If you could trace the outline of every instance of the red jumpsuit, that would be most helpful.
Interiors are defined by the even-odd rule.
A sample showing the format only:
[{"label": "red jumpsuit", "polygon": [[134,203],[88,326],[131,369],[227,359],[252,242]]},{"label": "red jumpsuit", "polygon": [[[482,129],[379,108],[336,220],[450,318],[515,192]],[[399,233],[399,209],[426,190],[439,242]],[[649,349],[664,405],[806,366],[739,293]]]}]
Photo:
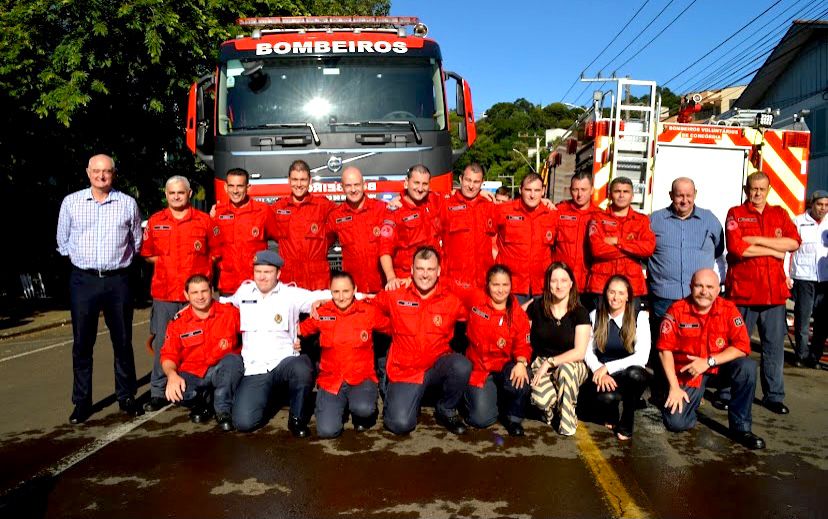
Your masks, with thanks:
[{"label": "red jumpsuit", "polygon": [[727,213],[725,234],[726,238],[728,268],[725,282],[728,298],[738,306],[759,305],[783,305],[790,295],[786,282],[783,266],[783,260],[768,256],[746,258],[742,255],[750,245],[741,238],[745,236],[786,237],[801,242],[798,232],[787,212],[783,208],[767,204],[761,214],[748,200],[744,204],[731,208]]},{"label": "red jumpsuit", "polygon": [[239,208],[230,203],[218,203],[213,220],[214,227],[213,232],[217,238],[216,249],[212,251],[213,255],[220,258],[218,265],[220,273],[218,288],[222,294],[234,294],[242,282],[252,278],[253,260],[256,252],[267,248],[267,241],[271,239],[275,240],[277,235],[276,220],[270,206],[251,199]]},{"label": "red jumpsuit", "polygon": [[[657,344],[659,350],[673,352],[676,375],[680,386],[700,387],[702,376],[698,375],[694,377],[687,372],[681,373],[680,369],[691,362],[687,355],[706,358],[724,351],[728,346],[733,346],[749,355],[751,351],[750,340],[740,312],[732,302],[718,297],[707,314],[697,314],[688,298],[677,301],[671,305],[664,317],[660,330],[660,337]],[[710,374],[716,374],[719,367],[711,367],[706,371]]]},{"label": "red jumpsuit", "polygon": [[[610,207],[604,212],[596,212],[589,225],[588,237],[593,262],[590,271],[585,291],[586,293],[601,294],[608,279],[617,274],[626,276],[630,282],[633,290],[633,296],[638,297],[647,295],[646,283],[641,263],[652,255],[655,249],[655,236],[650,227],[649,219],[644,215],[630,208],[626,217],[615,216]],[[618,237],[617,245],[610,245],[604,242],[604,237]]]},{"label": "red jumpsuit", "polygon": [[532,352],[530,341],[530,324],[526,314],[519,305],[516,299],[512,299],[512,323],[508,322],[506,310],[497,310],[492,307],[490,297],[482,291],[477,291],[470,301],[467,322],[467,336],[470,343],[465,354],[472,364],[472,371],[469,384],[482,389],[489,374],[501,371],[506,363],[521,356],[530,361]]},{"label": "red jumpsuit", "polygon": [[319,290],[329,288],[330,269],[327,259],[327,254],[331,240],[327,226],[328,216],[335,207],[334,203],[322,196],[310,194],[300,203],[294,202],[291,196],[278,200],[273,206],[277,220],[279,251],[285,262],[280,279],[284,283],[295,282],[299,287],[311,290]]},{"label": "red jumpsuit", "polygon": [[321,356],[317,384],[322,389],[336,395],[344,382],[353,387],[367,380],[378,382],[374,367],[374,355],[372,337],[372,330],[388,330],[388,319],[378,311],[373,305],[363,301],[356,301],[345,311],[340,310],[332,301],[317,308],[318,318],[311,317],[300,323],[299,334],[306,337],[320,332]]},{"label": "red jumpsuit", "polygon": [[390,318],[392,340],[387,359],[387,373],[389,381],[422,384],[424,380],[425,372],[431,368],[439,358],[452,352],[448,344],[453,336],[455,322],[465,319],[466,312],[463,303],[450,291],[446,285],[440,284],[428,299],[423,299],[412,284],[393,291],[382,291],[372,302],[382,314]]},{"label": "red jumpsuit", "polygon": [[186,301],[184,294],[184,284],[191,275],[200,274],[210,277],[212,273],[211,252],[217,243],[210,217],[206,214],[191,207],[182,219],[176,219],[168,208],[154,214],[150,217],[144,232],[144,238],[141,250],[141,257],[158,257],[155,264],[151,285],[151,294],[154,299],[162,301],[181,302]]},{"label": "red jumpsuit", "polygon": [[169,360],[175,363],[178,372],[187,372],[202,378],[210,367],[218,363],[226,354],[241,354],[241,346],[238,340],[239,326],[239,312],[233,305],[214,302],[210,308],[208,318],[202,319],[196,316],[191,307],[186,307],[169,323],[161,353],[161,361]]},{"label": "red jumpsuit", "polygon": [[485,286],[486,271],[494,264],[492,246],[492,236],[496,235],[495,222],[498,213],[495,204],[479,196],[471,200],[466,198],[459,192],[445,201],[441,210],[443,259],[442,274],[462,288]]},{"label": "red jumpsuit", "polygon": [[328,224],[329,230],[337,235],[342,248],[342,258],[343,270],[352,275],[359,291],[365,293],[378,293],[385,285],[379,260],[379,253],[380,232],[386,213],[386,203],[366,196],[363,205],[358,209],[353,208],[345,201],[330,213]]},{"label": "red jumpsuit", "polygon": [[533,210],[528,210],[521,199],[498,205],[498,215],[496,223],[498,256],[496,262],[508,267],[512,273],[512,294],[539,294],[543,292],[545,270],[551,263],[551,247],[555,242],[557,219],[557,213],[541,204]]},{"label": "red jumpsuit", "polygon": [[552,253],[552,261],[565,263],[572,268],[579,292],[583,292],[586,286],[591,260],[587,240],[587,229],[589,222],[596,212],[601,211],[591,204],[586,210],[577,209],[572,201],[568,200],[557,205],[558,213],[557,232],[555,240],[555,247]]},{"label": "red jumpsuit", "polygon": [[380,235],[380,255],[391,255],[396,278],[407,278],[411,276],[411,268],[414,254],[419,247],[426,246],[431,246],[440,251],[440,242],[441,228],[440,213],[443,202],[441,195],[430,193],[426,200],[420,204],[414,204],[407,200],[404,191],[401,195],[401,207],[393,211],[389,209],[385,215]]}]

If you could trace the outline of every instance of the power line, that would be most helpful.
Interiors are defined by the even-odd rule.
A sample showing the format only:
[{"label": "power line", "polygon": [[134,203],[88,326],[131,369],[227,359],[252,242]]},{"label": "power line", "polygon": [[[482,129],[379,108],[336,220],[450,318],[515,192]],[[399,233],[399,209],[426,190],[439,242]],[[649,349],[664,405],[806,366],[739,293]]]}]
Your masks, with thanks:
[{"label": "power line", "polygon": [[745,24],[724,40],[715,45],[706,53],[695,61],[689,66],[685,68],[677,74],[665,82],[661,83],[664,88],[665,87],[676,78],[679,77],[691,69],[705,58],[714,52],[737,35],[740,32],[749,26],[781,2],[783,0],[777,0],[761,13]]},{"label": "power line", "polygon": [[[621,27],[615,35],[610,41],[593,59],[587,66],[583,68],[582,75],[586,72],[588,68],[594,64],[597,60],[615,41],[629,24],[642,10],[649,2],[651,0],[646,0],[631,17],[626,22],[621,25]],[[575,79],[566,92],[561,98],[563,101],[581,77],[580,76]]]},{"label": "power line", "polygon": [[669,23],[634,54],[621,64],[615,68],[619,69],[628,63],[636,57],[659,37],[682,16],[689,11],[689,9],[699,0],[692,0],[692,2],[685,8],[675,17]]},{"label": "power line", "polygon": [[[708,89],[746,67],[745,63],[750,64],[761,58],[778,45],[778,36],[783,35],[789,30],[789,21],[807,11],[804,16],[810,16],[823,7],[819,6],[808,6],[799,11],[777,26],[775,31],[769,32],[762,38],[752,43],[754,50],[746,55],[736,56],[723,65],[714,70],[701,79],[692,80],[692,86],[687,90],[690,92]],[[821,13],[816,17],[822,17]],[[682,86],[689,83],[685,82]]]},{"label": "power line", "polygon": [[627,44],[627,47],[622,48],[622,50],[617,54],[599,70],[599,74],[605,69],[622,54],[628,49],[630,45],[636,41],[666,10],[675,0],[670,0],[655,17],[641,30],[635,38]]}]

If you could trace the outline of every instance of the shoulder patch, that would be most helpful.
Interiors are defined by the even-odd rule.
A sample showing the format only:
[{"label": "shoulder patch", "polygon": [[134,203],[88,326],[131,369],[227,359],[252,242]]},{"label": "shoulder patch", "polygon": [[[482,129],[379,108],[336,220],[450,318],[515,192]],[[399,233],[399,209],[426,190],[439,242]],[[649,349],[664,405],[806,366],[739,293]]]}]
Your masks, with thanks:
[{"label": "shoulder patch", "polygon": [[741,317],[737,317],[735,318],[734,318],[733,322],[735,326],[740,327],[744,325],[744,322],[742,318]]}]

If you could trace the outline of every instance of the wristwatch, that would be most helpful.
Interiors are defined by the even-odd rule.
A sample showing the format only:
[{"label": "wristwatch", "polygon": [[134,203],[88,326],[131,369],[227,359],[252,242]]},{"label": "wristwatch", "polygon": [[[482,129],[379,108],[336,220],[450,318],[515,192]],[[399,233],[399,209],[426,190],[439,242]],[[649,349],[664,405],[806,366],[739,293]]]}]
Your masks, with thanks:
[{"label": "wristwatch", "polygon": [[524,359],[525,360],[518,360],[517,363],[524,365],[526,367],[528,367],[528,361]]},{"label": "wristwatch", "polygon": [[711,355],[711,356],[707,358],[707,365],[710,367],[715,367],[717,363],[716,362],[715,358]]}]

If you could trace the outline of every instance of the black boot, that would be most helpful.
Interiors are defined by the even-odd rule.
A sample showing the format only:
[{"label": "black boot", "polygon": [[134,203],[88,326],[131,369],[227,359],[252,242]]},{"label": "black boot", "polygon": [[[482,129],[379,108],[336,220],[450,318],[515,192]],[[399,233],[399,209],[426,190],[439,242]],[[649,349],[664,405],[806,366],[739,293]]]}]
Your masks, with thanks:
[{"label": "black boot", "polygon": [[360,433],[364,432],[368,430],[375,425],[376,421],[376,414],[368,417],[359,417],[352,414],[352,421],[354,428],[355,432]]},{"label": "black boot", "polygon": [[310,435],[310,431],[307,425],[308,420],[297,417],[290,415],[288,422],[288,428],[294,437],[301,438],[305,438]]}]

